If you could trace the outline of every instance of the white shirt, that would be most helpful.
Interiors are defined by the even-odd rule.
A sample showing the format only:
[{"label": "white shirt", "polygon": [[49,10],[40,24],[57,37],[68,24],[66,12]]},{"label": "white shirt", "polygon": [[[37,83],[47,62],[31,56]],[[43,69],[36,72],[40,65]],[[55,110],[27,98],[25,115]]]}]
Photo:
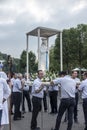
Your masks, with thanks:
[{"label": "white shirt", "polygon": [[58,85],[56,85],[53,87],[53,91],[58,91],[59,89]]},{"label": "white shirt", "polygon": [[0,110],[3,109],[3,98],[6,99],[10,96],[11,92],[11,91],[5,79],[1,78],[0,79]]},{"label": "white shirt", "polygon": [[58,91],[59,89],[58,85],[53,85],[55,86],[49,86],[49,89],[47,90],[52,91]]},{"label": "white shirt", "polygon": [[38,93],[34,92],[37,90],[38,90],[42,83],[42,82],[38,77],[36,80],[35,78],[32,88],[32,96],[39,97],[39,98],[43,98],[43,89]]},{"label": "white shirt", "polygon": [[12,85],[11,90],[13,93],[13,87],[15,79],[16,78],[11,78],[11,83]]},{"label": "white shirt", "polygon": [[[80,79],[78,78],[73,79],[75,80],[76,84],[80,84]],[[79,92],[78,91],[78,89],[75,89],[75,93]]]},{"label": "white shirt", "polygon": [[20,90],[22,87],[21,80],[18,78],[14,80],[13,88],[13,92],[21,92],[21,90]]},{"label": "white shirt", "polygon": [[76,83],[72,78],[68,76],[63,76],[65,77],[58,78],[54,80],[53,79],[54,84],[59,84],[57,83],[61,84],[61,98],[71,98],[69,97],[75,98],[75,93]]},{"label": "white shirt", "polygon": [[45,92],[47,89],[47,87],[45,85],[43,89]]},{"label": "white shirt", "polygon": [[15,79],[15,78],[11,78],[11,82],[13,86]]},{"label": "white shirt", "polygon": [[87,79],[86,79],[82,81],[79,87],[79,90],[83,91],[82,92],[82,99],[83,99],[87,98]]},{"label": "white shirt", "polygon": [[24,78],[23,80],[24,84],[23,90],[25,91],[29,91],[29,85],[26,83],[29,82],[29,78],[27,82],[27,79]]}]

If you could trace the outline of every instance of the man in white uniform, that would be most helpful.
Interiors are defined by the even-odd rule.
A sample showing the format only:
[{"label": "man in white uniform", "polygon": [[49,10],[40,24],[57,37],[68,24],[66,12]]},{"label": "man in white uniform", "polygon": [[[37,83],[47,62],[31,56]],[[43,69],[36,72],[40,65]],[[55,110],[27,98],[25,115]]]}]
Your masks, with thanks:
[{"label": "man in white uniform", "polygon": [[25,110],[25,97],[27,102],[28,107],[28,111],[31,112],[31,102],[29,89],[30,86],[26,83],[30,81],[29,77],[29,73],[28,76],[28,80],[27,78],[27,74],[26,72],[22,81],[24,82],[23,87],[23,98],[22,109],[23,113],[27,112]]},{"label": "man in white uniform", "polygon": [[[74,114],[74,122],[77,123],[78,123],[78,102],[79,98],[78,85],[80,85],[80,79],[77,77],[78,75],[77,71],[72,71],[72,73],[71,78],[75,80],[76,84],[75,95],[75,101]],[[66,110],[66,112],[64,122],[68,121],[67,120],[68,114]]]},{"label": "man in white uniform", "polygon": [[39,113],[40,110],[41,112],[41,104],[43,97],[43,91],[44,85],[43,85],[41,80],[43,77],[43,72],[44,71],[40,70],[38,72],[38,78],[34,80],[34,82],[32,88],[32,99],[33,109],[32,113],[31,126],[31,130],[40,130],[39,126],[38,128],[37,125],[37,117]]},{"label": "man in white uniform", "polygon": [[51,86],[52,85],[60,84],[61,86],[61,99],[59,107],[58,114],[56,121],[55,129],[53,130],[59,130],[62,117],[65,111],[68,110],[68,123],[67,130],[71,130],[72,129],[73,119],[73,114],[75,102],[75,91],[76,83],[75,82],[71,77],[66,75],[66,72],[61,72],[64,77],[61,77],[56,79],[51,82]]},{"label": "man in white uniform", "polygon": [[23,86],[21,81],[22,77],[22,74],[20,73],[18,73],[18,75],[14,82],[13,87],[13,96],[14,110],[14,115],[13,120],[17,121],[15,120],[21,120],[22,115],[21,114],[20,108],[21,106],[22,94]]},{"label": "man in white uniform", "polygon": [[78,123],[78,102],[79,98],[78,85],[80,85],[80,80],[81,79],[77,78],[78,74],[77,71],[73,71],[72,74],[72,76],[71,77],[75,80],[76,84],[75,97],[75,101],[74,114],[74,122],[77,123]]}]

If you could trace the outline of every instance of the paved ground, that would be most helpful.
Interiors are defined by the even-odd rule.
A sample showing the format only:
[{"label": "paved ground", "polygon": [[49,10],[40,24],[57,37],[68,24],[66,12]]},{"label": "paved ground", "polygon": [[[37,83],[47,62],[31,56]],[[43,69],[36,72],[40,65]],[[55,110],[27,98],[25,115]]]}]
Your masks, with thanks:
[{"label": "paved ground", "polygon": [[[58,115],[52,115],[48,114],[48,112],[45,113],[44,111],[43,113],[39,113],[38,120],[38,126],[42,127],[41,130],[49,130],[53,127],[54,127],[56,119],[56,116]],[[23,115],[26,117],[19,121],[13,121],[13,120],[12,118],[11,124],[12,128],[11,126],[11,130],[30,130],[30,125],[31,117],[31,113],[28,113],[28,112]],[[82,104],[80,103],[79,102],[78,111],[79,124],[75,124],[74,122],[72,130],[84,130],[84,119],[83,115]],[[66,130],[67,124],[68,123],[63,123],[63,121],[64,117],[63,117],[61,125],[60,130]],[[10,130],[9,127],[10,126],[6,126],[4,130]],[[42,120],[42,115],[43,117],[43,123]]]}]

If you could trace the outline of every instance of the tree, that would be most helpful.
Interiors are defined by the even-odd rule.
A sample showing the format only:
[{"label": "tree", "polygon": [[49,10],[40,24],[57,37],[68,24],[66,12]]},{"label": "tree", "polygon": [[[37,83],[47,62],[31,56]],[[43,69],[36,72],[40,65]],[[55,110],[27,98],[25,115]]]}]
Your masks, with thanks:
[{"label": "tree", "polygon": [[[76,28],[71,28],[66,30],[65,28],[63,31],[63,66],[64,70],[68,70],[69,72],[72,68],[79,67],[86,67],[87,60],[86,56],[87,58],[87,25],[81,24],[79,26],[78,24]],[[54,47],[51,48],[50,53],[50,68],[51,68],[57,71],[58,70],[60,69],[59,65],[60,67],[60,40],[59,35],[58,35],[55,41],[55,43]]]},{"label": "tree", "polygon": [[[35,54],[31,51],[29,53],[29,67],[28,65],[29,69],[29,72],[32,73],[36,71],[37,71],[37,65],[36,58]],[[26,51],[24,49],[23,51],[20,58],[20,70],[22,73],[26,72]]]},{"label": "tree", "polygon": [[50,71],[54,72],[52,71],[58,71],[59,70],[60,62],[60,58],[59,60],[60,54],[60,45],[59,41],[60,43],[59,39],[59,35],[58,35],[55,41],[55,45],[50,48],[50,64],[49,68],[50,66]]},{"label": "tree", "polygon": [[38,67],[38,63],[36,62],[36,58],[35,54],[31,51],[29,53],[29,69],[31,73],[36,72]]},{"label": "tree", "polygon": [[24,49],[20,57],[20,72],[24,73],[26,70],[26,51]]}]

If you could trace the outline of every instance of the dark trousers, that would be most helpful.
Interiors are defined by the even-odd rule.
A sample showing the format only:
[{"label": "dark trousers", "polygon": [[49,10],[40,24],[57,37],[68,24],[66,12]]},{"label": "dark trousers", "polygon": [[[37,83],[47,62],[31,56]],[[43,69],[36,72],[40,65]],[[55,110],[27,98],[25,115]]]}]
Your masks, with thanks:
[{"label": "dark trousers", "polygon": [[56,121],[55,129],[58,130],[59,130],[62,117],[65,111],[68,110],[68,123],[67,130],[71,130],[73,122],[73,114],[74,110],[75,100],[74,98],[71,98],[67,99],[61,99],[61,100],[59,108],[58,115]]},{"label": "dark trousers", "polygon": [[10,101],[11,109],[11,113],[13,113],[12,108],[13,110],[13,91],[11,94]]},{"label": "dark trousers", "polygon": [[25,103],[25,97],[27,102],[28,108],[28,110],[31,111],[31,103],[29,91],[27,91],[23,90],[23,101],[22,106],[22,110],[25,111],[25,106],[24,101]]},{"label": "dark trousers", "polygon": [[14,119],[21,118],[21,113],[20,109],[22,96],[22,93],[18,92],[13,92],[13,97],[14,109]]},{"label": "dark trousers", "polygon": [[85,122],[85,130],[87,130],[87,98],[85,99],[83,99],[83,109]]},{"label": "dark trousers", "polygon": [[[79,96],[78,92],[76,93],[75,94],[75,100],[74,113],[74,121],[77,121],[78,120],[77,115],[78,117],[78,102]],[[65,114],[65,118],[64,121],[67,121],[68,116],[68,112],[66,110]]]},{"label": "dark trousers", "polygon": [[45,112],[47,109],[47,94],[45,90],[44,92],[43,100],[44,108]]},{"label": "dark trousers", "polygon": [[0,110],[0,125],[1,127],[1,123],[2,115],[2,110]]},{"label": "dark trousers", "polygon": [[78,103],[79,95],[77,91],[75,94],[75,101],[74,114],[74,120],[77,120],[78,108]]},{"label": "dark trousers", "polygon": [[41,105],[42,99],[37,97],[34,97],[33,95],[32,100],[33,109],[32,113],[31,126],[32,129],[35,129],[37,126],[37,117],[39,113],[40,110],[41,112]]},{"label": "dark trousers", "polygon": [[57,112],[57,101],[58,91],[50,91],[49,93],[50,99],[51,111],[53,113]]}]

